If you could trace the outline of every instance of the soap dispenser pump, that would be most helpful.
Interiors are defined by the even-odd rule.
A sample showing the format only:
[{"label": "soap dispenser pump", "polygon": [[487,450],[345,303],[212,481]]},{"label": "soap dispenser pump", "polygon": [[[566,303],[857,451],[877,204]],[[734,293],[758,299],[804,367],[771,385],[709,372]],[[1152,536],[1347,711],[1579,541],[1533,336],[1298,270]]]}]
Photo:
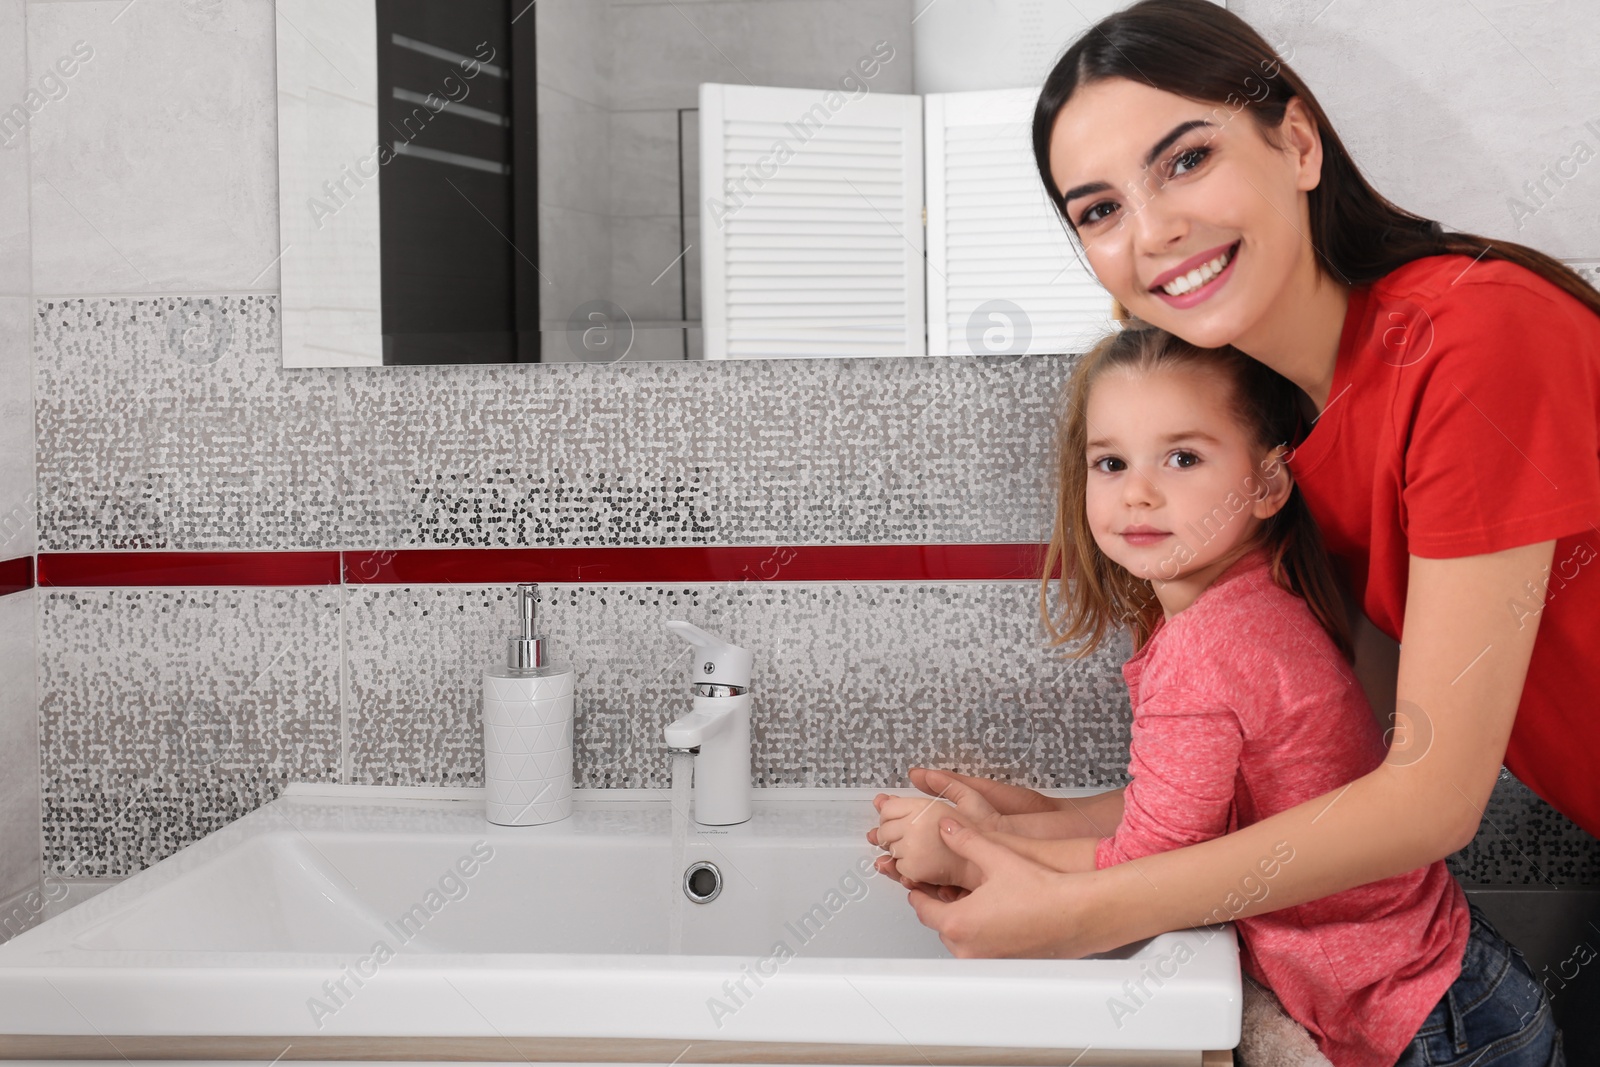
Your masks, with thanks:
[{"label": "soap dispenser pump", "polygon": [[691,712],[665,727],[664,739],[669,750],[694,752],[693,791],[694,821],[704,825],[733,825],[751,819],[751,755],[750,732],[752,655],[748,650],[731,644],[686,621],[674,620],[665,625],[692,645],[694,653],[689,669],[692,698]]},{"label": "soap dispenser pump", "polygon": [[521,584],[516,593],[521,632],[509,639],[506,663],[484,671],[482,700],[486,818],[493,824],[513,826],[535,825],[564,819],[572,812],[574,687],[572,670],[552,662],[548,637],[537,632],[538,585]]}]

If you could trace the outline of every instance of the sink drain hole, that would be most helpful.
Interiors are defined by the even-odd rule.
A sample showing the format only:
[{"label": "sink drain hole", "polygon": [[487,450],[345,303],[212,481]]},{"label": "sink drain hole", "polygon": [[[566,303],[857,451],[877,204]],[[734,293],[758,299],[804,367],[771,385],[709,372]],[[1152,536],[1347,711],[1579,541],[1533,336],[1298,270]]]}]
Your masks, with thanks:
[{"label": "sink drain hole", "polygon": [[720,870],[713,863],[702,861],[693,864],[686,869],[683,880],[684,894],[692,901],[698,904],[705,904],[713,900],[720,894],[723,882]]}]

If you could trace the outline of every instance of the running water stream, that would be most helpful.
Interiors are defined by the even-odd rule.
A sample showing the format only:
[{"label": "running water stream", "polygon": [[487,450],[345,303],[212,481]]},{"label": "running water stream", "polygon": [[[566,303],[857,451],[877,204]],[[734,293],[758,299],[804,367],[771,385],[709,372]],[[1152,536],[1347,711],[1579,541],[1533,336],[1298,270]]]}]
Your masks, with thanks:
[{"label": "running water stream", "polygon": [[691,785],[695,754],[687,751],[672,751],[670,803],[671,811],[671,866],[668,873],[668,904],[669,930],[668,953],[681,954],[684,918],[690,903],[683,890],[683,877],[687,864],[687,844],[690,819]]}]

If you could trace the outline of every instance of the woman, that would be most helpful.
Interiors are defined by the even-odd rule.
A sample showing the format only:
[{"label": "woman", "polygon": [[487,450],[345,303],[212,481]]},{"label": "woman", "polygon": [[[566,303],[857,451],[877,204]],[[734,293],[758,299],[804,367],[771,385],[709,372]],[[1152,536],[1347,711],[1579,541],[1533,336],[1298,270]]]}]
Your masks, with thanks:
[{"label": "woman", "polygon": [[[1068,50],[1043,86],[1033,127],[1036,160],[1047,191],[1101,282],[1130,314],[1205,348],[1233,345],[1299,385],[1308,428],[1288,463],[1357,601],[1377,628],[1400,641],[1396,737],[1386,762],[1349,785],[1223,837],[1088,873],[1060,873],[1023,857],[958,820],[940,820],[949,846],[983,872],[970,894],[917,885],[910,896],[919,916],[957,956],[1083,956],[1226,915],[1258,915],[1429,865],[1472,841],[1502,764],[1590,834],[1600,835],[1600,653],[1600,562],[1600,295],[1557,261],[1524,247],[1451,232],[1393,206],[1365,183],[1311,92],[1246,23],[1205,0],[1148,0],[1100,22]],[[916,785],[981,813],[1055,810],[1033,791],[918,770]],[[1120,790],[1063,811],[1102,837],[1121,815]],[[1241,897],[1240,886],[1281,841],[1295,849],[1264,893]],[[1064,557],[1053,543],[1047,571]]]}]

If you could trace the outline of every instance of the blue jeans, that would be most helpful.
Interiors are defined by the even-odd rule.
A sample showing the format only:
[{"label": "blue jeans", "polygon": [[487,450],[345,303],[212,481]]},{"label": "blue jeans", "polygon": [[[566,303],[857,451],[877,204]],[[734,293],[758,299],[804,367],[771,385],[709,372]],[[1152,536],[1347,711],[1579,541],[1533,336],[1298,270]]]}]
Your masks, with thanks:
[{"label": "blue jeans", "polygon": [[1441,998],[1395,1064],[1400,1067],[1566,1067],[1560,1033],[1554,1022],[1548,997],[1518,949],[1504,940],[1475,904],[1469,904],[1472,924],[1460,975]]}]

